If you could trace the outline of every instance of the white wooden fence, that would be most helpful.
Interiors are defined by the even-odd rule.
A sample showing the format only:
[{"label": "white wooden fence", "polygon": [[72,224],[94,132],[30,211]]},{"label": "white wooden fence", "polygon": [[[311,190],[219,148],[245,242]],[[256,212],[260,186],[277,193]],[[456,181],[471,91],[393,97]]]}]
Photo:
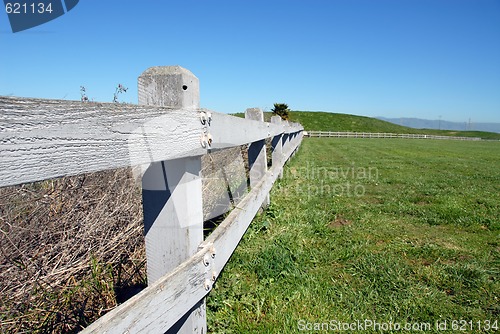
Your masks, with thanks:
[{"label": "white wooden fence", "polygon": [[[285,122],[274,116],[271,123],[263,122],[262,110],[248,108],[243,119],[199,108],[198,79],[189,71],[178,66],[148,68],[138,79],[139,105],[37,99],[0,96],[0,187],[71,175],[129,166],[141,166],[148,286],[145,290],[118,306],[85,329],[83,333],[163,333],[167,331],[182,333],[206,333],[206,325],[204,300],[259,209],[269,203],[269,193],[275,180],[282,174],[284,164],[297,151],[302,139],[303,129],[300,124]],[[217,228],[204,241],[203,232],[201,156],[211,151],[237,146],[249,143],[248,157],[251,189],[247,195]],[[272,138],[272,168],[267,168],[265,138]]]},{"label": "white wooden fence", "polygon": [[442,136],[421,134],[409,134],[387,133],[378,133],[356,132],[343,132],[321,131],[307,131],[305,135],[311,137],[324,137],[347,138],[393,138],[416,139],[428,139],[451,140],[461,140],[476,141],[481,140],[481,138],[475,137]]}]

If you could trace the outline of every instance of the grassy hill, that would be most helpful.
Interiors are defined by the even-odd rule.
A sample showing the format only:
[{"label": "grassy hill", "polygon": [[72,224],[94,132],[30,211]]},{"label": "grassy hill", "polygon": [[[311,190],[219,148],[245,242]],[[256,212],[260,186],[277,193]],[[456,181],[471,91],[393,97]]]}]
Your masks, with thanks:
[{"label": "grassy hill", "polygon": [[[487,139],[500,139],[500,134],[496,133],[476,131],[433,130],[431,129],[415,129],[368,117],[344,114],[324,112],[294,111],[290,114],[291,121],[298,122],[302,124],[306,130],[327,131],[341,131],[364,132],[409,133],[454,136],[477,137]],[[271,118],[271,113],[268,114],[267,117]]]}]

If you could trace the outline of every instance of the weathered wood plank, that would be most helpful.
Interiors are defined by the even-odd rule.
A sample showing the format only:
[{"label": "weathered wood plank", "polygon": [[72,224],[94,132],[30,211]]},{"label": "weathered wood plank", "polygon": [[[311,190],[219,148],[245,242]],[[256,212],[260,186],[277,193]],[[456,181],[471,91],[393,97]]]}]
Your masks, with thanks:
[{"label": "weathered wood plank", "polygon": [[0,186],[12,185],[62,176],[98,171],[205,153],[200,144],[201,125],[198,112],[159,107],[106,103],[84,103],[77,101],[47,100],[5,97],[0,97]]},{"label": "weathered wood plank", "polygon": [[293,132],[303,130],[302,125],[297,125],[293,127],[285,127],[285,126],[236,117],[224,114],[212,112],[212,121],[210,127],[210,133],[212,134],[213,140],[212,148],[223,148],[246,144],[281,134],[285,132]]},{"label": "weathered wood plank", "polygon": [[187,261],[180,265],[176,269],[145,289],[143,291],[108,313],[86,328],[80,333],[120,333],[163,333],[170,328],[200,300],[206,295],[205,281],[209,278],[206,273],[206,268],[203,261],[205,253],[199,251]]},{"label": "weathered wood plank", "polygon": [[[217,228],[200,246],[200,250],[170,273],[166,275],[134,297],[105,315],[85,329],[81,333],[105,333],[109,334],[129,332],[134,333],[163,333],[172,326],[188,311],[211,290],[215,281],[234,251],[253,218],[271,189],[283,165],[277,164],[267,171],[265,176],[247,195],[239,204]],[[295,147],[290,146],[285,154],[290,154],[294,151]]]},{"label": "weathered wood plank", "polygon": [[[57,177],[98,171],[204,154],[206,150],[200,144],[202,125],[199,118],[200,110],[187,110],[153,106],[105,103],[83,103],[79,101],[51,100],[0,96],[0,186],[5,186],[37,181]],[[281,133],[284,129],[268,124],[212,112],[212,120],[209,129],[213,139],[212,148],[226,148],[251,142]]]}]

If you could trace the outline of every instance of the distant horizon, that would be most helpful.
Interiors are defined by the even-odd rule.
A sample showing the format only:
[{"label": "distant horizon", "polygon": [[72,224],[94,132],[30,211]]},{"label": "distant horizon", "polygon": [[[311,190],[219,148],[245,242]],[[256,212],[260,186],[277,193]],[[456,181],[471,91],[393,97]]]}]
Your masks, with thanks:
[{"label": "distant horizon", "polygon": [[[349,115],[359,117],[366,117],[385,121],[394,124],[416,129],[435,129],[459,131],[476,131],[500,133],[500,122],[476,122],[471,119],[466,121],[459,122],[442,119],[426,119],[415,117],[400,117],[390,118],[383,116],[373,116],[359,115],[339,112],[319,111],[295,110],[290,110],[294,112],[329,113],[343,115]],[[421,124],[425,124],[422,127]]]},{"label": "distant horizon", "polygon": [[390,122],[396,124],[416,129],[431,129],[444,130],[467,131],[478,131],[500,133],[500,122],[474,122],[471,118],[467,121],[463,122],[448,121],[443,119],[433,120],[417,118],[411,118],[405,117],[397,118],[377,117],[378,119]]},{"label": "distant horizon", "polygon": [[[314,110],[300,110],[291,108],[290,111],[311,112],[322,112],[327,113],[342,114],[358,116],[374,118],[381,119],[379,118],[398,119],[416,119],[434,121],[451,122],[456,123],[460,123],[469,122],[469,119],[463,121],[459,120],[448,119],[440,118],[442,119],[436,118],[437,119],[424,118],[413,116],[389,117],[382,115],[378,115],[374,116],[362,114],[347,113],[338,111]],[[471,122],[478,123],[496,124],[500,124],[500,121],[492,122],[487,121],[475,120],[471,116]],[[270,112],[272,110],[265,110]]]}]

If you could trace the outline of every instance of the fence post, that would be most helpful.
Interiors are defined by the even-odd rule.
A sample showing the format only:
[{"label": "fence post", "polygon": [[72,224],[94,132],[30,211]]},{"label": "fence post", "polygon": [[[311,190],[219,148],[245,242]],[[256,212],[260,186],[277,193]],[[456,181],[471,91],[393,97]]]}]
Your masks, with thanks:
[{"label": "fence post", "polygon": [[[283,134],[279,134],[279,135],[273,137],[272,140],[272,165],[282,164],[283,162],[283,144],[282,142]],[[282,125],[282,118],[279,116],[274,116],[270,119],[272,124]],[[284,177],[283,176],[283,168],[280,168],[279,177],[280,178]]]},{"label": "fence post", "polygon": [[[290,131],[289,130],[289,125],[288,121],[282,121],[283,129],[284,129],[284,133],[282,137],[282,150],[283,154],[289,154],[288,153],[288,147],[290,138],[290,134],[286,132]],[[285,163],[287,161],[288,157],[286,157],[283,155],[283,163]]]},{"label": "fence post", "polygon": [[[297,133],[295,132],[293,132],[291,136],[291,146],[293,147],[293,151],[291,155],[291,157],[294,157],[296,153],[296,149]],[[296,124],[292,123],[291,122],[290,126],[294,126]]]},{"label": "fence post", "polygon": [[[194,254],[203,240],[202,183],[201,174],[201,156],[171,160],[151,163],[144,174],[142,180],[142,189],[148,284],[152,283],[174,269],[185,260]],[[138,77],[139,104],[164,106],[187,109],[199,109],[199,81],[191,72],[179,66],[150,67]],[[206,333],[206,324],[205,301],[201,300],[167,332],[170,333]]]},{"label": "fence post", "polygon": [[[290,145],[293,149],[291,156],[292,158],[295,154],[295,146],[296,136],[296,132],[292,132],[291,135]],[[294,125],[291,121],[290,123],[290,127],[291,129]]]},{"label": "fence post", "polygon": [[[249,175],[250,179],[250,187],[253,188],[265,175],[267,171],[267,160],[265,140],[263,139],[250,144],[248,150]],[[262,122],[264,121],[263,112],[260,108],[248,108],[245,112],[245,118]],[[263,202],[261,207],[267,207],[270,203],[269,194]]]},{"label": "fence post", "polygon": [[288,161],[290,158],[290,156],[288,156],[290,147],[291,145],[292,134],[290,132],[290,123],[287,119],[284,123],[285,127],[285,131],[288,133],[284,136],[283,141],[283,149],[286,155],[285,161]]}]

